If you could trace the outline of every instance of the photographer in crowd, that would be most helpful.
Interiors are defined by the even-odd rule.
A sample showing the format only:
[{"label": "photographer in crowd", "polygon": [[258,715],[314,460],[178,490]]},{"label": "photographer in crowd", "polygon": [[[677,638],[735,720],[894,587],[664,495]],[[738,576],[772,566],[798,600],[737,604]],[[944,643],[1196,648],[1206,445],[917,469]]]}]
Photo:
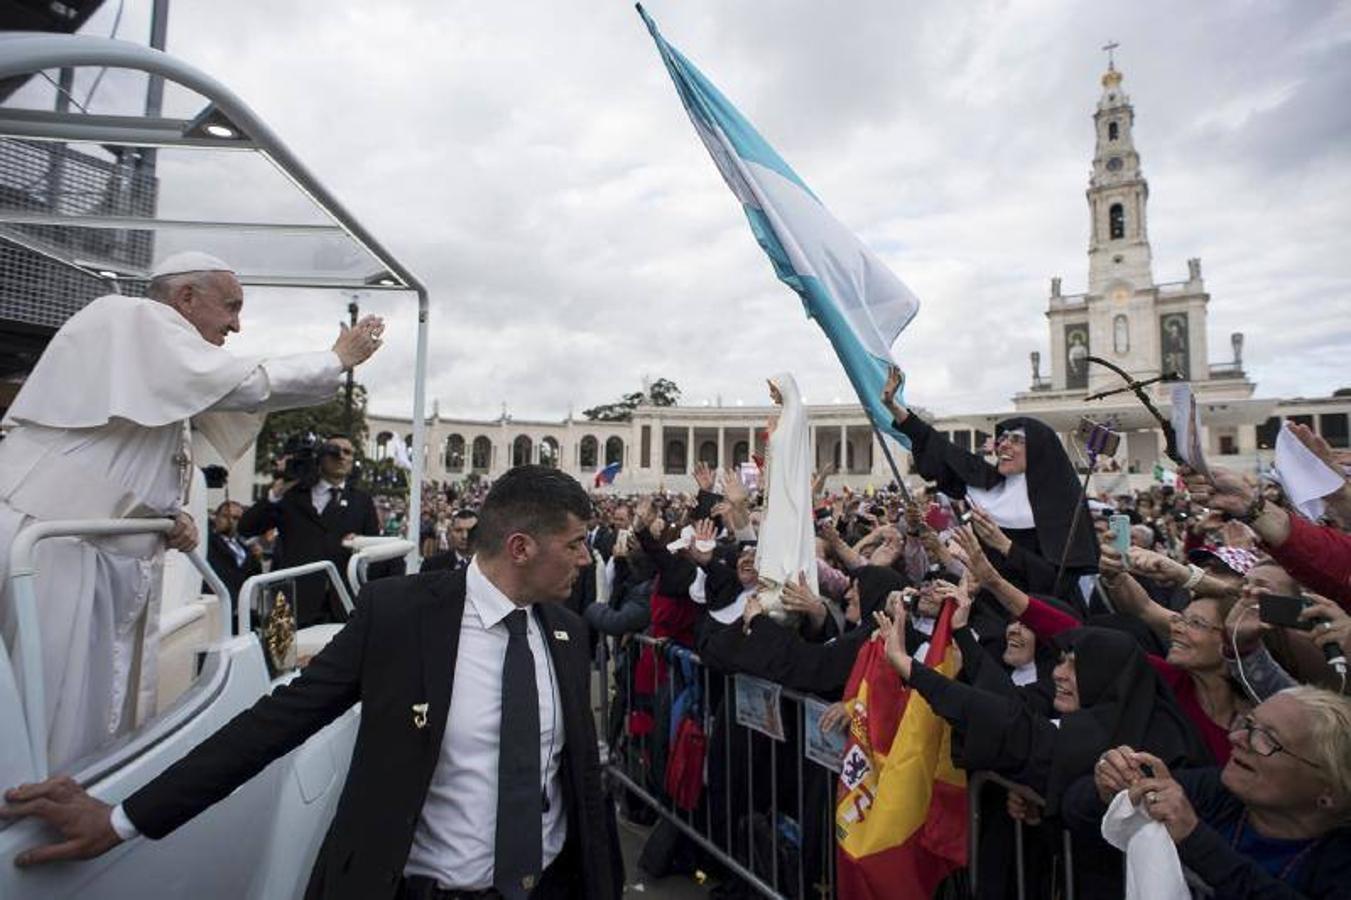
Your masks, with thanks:
[{"label": "photographer in crowd", "polygon": [[[310,439],[291,443],[265,500],[252,506],[241,518],[238,531],[247,538],[277,528],[279,535],[278,548],[273,555],[275,570],[323,560],[332,561],[342,574],[352,553],[343,542],[357,535],[375,536],[382,533],[372,496],[349,483],[356,451],[349,436],[333,433],[320,443]],[[298,627],[345,620],[346,615],[325,574],[318,573],[296,578],[296,618]],[[372,565],[369,577],[399,573],[387,563]],[[401,561],[395,559],[394,566],[402,567]]]}]

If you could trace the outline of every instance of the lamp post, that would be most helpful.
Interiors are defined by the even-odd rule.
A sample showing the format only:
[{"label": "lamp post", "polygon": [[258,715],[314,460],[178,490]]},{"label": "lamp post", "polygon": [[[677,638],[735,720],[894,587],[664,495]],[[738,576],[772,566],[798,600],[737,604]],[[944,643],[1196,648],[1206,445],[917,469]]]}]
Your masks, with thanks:
[{"label": "lamp post", "polygon": [[[347,369],[345,384],[344,417],[344,432],[351,438],[353,434],[353,404],[354,382],[354,367]],[[358,299],[358,294],[353,294],[348,305],[349,318],[351,328],[357,324],[359,312]]]}]

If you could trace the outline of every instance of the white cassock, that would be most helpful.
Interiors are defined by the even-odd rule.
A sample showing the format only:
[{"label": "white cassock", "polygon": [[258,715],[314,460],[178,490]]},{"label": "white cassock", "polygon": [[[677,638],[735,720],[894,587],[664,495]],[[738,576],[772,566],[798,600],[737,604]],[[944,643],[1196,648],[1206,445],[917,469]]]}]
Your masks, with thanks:
[{"label": "white cassock", "polygon": [[[25,383],[4,421],[11,428],[0,445],[0,627],[22,688],[22,671],[8,580],[9,548],[18,529],[36,520],[173,516],[180,506],[190,441],[189,420],[230,464],[253,443],[266,411],[321,403],[334,395],[343,367],[331,350],[266,359],[236,356],[202,338],[193,325],[166,303],[112,294],[95,300],[61,326]],[[96,539],[56,538],[40,542],[35,553],[37,614],[41,634],[50,769],[56,773],[154,714],[159,605],[164,543],[160,534]]]},{"label": "white cassock", "polygon": [[816,594],[818,587],[811,488],[812,470],[808,422],[797,385],[791,374],[782,373],[770,379],[782,397],[782,408],[774,431],[769,440],[768,481],[765,512],[758,535],[756,565],[760,578],[773,583],[761,590],[761,602],[766,613],[781,623],[789,614],[782,608],[781,585],[790,579],[796,581],[799,573],[805,574],[808,586]]}]

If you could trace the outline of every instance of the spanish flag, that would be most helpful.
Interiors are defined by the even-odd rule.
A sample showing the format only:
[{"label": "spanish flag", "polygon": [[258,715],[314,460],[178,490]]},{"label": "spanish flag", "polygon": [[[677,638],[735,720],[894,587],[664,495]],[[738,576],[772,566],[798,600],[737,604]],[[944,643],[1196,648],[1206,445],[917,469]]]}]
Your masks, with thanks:
[{"label": "spanish flag", "polygon": [[[845,694],[851,705],[851,734],[843,765],[836,816],[838,895],[843,900],[870,900],[874,898],[928,898],[948,873],[967,864],[967,806],[964,774],[953,766],[950,752],[951,728],[917,693],[906,688],[887,661],[881,640],[871,640],[860,650]],[[924,663],[951,678],[958,670],[951,638],[951,604],[946,604],[936,625]]]}]

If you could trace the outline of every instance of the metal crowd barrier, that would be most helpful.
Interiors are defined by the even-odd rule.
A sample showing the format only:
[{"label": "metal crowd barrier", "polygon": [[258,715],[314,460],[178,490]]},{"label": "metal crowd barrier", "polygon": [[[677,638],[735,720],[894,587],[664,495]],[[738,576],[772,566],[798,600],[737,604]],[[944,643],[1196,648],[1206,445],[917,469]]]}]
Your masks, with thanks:
[{"label": "metal crowd barrier", "polygon": [[[979,840],[982,817],[980,808],[982,795],[987,786],[993,784],[1020,795],[1039,806],[1044,806],[1044,799],[1029,787],[1007,780],[992,771],[968,772],[967,793],[969,813],[968,842],[968,866],[970,891],[973,896],[977,894],[979,871]],[[1024,824],[1014,819],[1015,882],[1018,900],[1026,900],[1027,892],[1024,852]],[[1064,900],[1074,900],[1074,889],[1072,842],[1070,832],[1062,827],[1061,835]]]},{"label": "metal crowd barrier", "polygon": [[[827,701],[777,685],[781,722],[793,722],[781,741],[738,723],[731,710],[738,676],[712,672],[692,650],[646,634],[631,634],[621,639],[603,637],[597,650],[601,681],[599,716],[603,762],[608,779],[697,844],[707,854],[763,896],[775,900],[836,896],[835,807],[837,772],[803,755],[807,745],[805,705]],[[665,789],[665,761],[670,757],[671,709],[680,693],[691,686],[699,688],[702,705],[699,714],[707,741],[699,804],[693,809],[680,809]],[[995,785],[1044,807],[1044,801],[1034,790],[989,771],[967,772],[968,830],[968,861],[965,884],[946,885],[937,896],[977,897],[982,823],[981,801],[984,790]],[[780,745],[795,748],[790,766],[798,839],[796,864],[788,871],[780,871]],[[664,659],[671,656],[688,660],[693,675],[687,678],[681,667],[669,662],[648,710],[639,709],[634,701],[634,660],[643,647]],[[1076,893],[1071,832],[1059,829],[1060,858],[1052,857],[1052,894],[1061,900],[1074,900]],[[1024,824],[1013,819],[1016,896],[1021,900],[1037,894],[1027,883]],[[755,814],[769,808],[770,853],[768,864],[756,862]],[[817,881],[808,876],[806,848],[807,823],[812,816],[818,824]],[[814,772],[825,779],[824,801],[814,809],[807,808],[808,776]],[[721,753],[721,822],[714,823],[713,753]],[[651,716],[651,731],[635,739],[628,734],[629,718],[637,710]],[[768,795],[757,797],[756,763],[769,768]],[[611,642],[629,643],[624,671],[617,672]],[[1184,872],[1195,898],[1213,895],[1189,870]],[[744,769],[735,768],[733,745],[745,742]],[[744,805],[738,805],[742,791],[733,774],[745,780]],[[720,687],[719,708],[713,709],[713,687]],[[721,724],[719,746],[713,746],[714,726]]]},{"label": "metal crowd barrier", "polygon": [[[781,741],[736,723],[731,708],[738,676],[711,672],[693,652],[683,647],[673,651],[687,660],[693,676],[688,682],[676,664],[666,664],[662,692],[653,692],[652,731],[635,739],[626,734],[634,711],[634,664],[626,664],[617,682],[607,638],[601,642],[600,667],[602,680],[600,718],[607,776],[698,845],[706,853],[766,898],[832,897],[836,895],[834,807],[836,772],[803,755],[806,744],[804,705],[819,698],[778,687]],[[679,809],[664,789],[665,766],[653,766],[654,761],[670,758],[667,737],[671,723],[663,712],[663,703],[670,705],[681,690],[693,686],[701,692],[702,706],[699,715],[707,741],[698,807],[690,810]],[[768,810],[769,863],[756,863],[756,814]],[[646,646],[664,659],[675,645],[640,633],[627,636],[630,652]],[[809,817],[814,817],[819,841],[815,878],[809,877],[805,839]],[[790,843],[794,824],[797,836],[796,864],[781,872],[779,855],[781,839]],[[805,808],[809,776],[824,778],[824,802],[814,809]],[[779,799],[785,787],[794,798],[796,820],[781,821]],[[714,769],[713,753],[721,753],[721,796],[713,798],[709,775]],[[779,763],[779,745],[794,746],[797,750],[786,774]],[[768,765],[768,796],[757,790],[757,764]],[[744,770],[737,767],[733,747],[745,741]],[[719,710],[713,710],[710,701],[714,687],[721,690]],[[721,722],[719,746],[714,747],[715,718]],[[611,705],[610,690],[620,693],[620,705]],[[741,786],[731,774],[745,776],[744,805]],[[714,802],[721,806],[721,821],[714,823]],[[791,785],[780,781],[781,773],[796,779]],[[608,743],[613,734],[621,735],[616,747]]]}]

